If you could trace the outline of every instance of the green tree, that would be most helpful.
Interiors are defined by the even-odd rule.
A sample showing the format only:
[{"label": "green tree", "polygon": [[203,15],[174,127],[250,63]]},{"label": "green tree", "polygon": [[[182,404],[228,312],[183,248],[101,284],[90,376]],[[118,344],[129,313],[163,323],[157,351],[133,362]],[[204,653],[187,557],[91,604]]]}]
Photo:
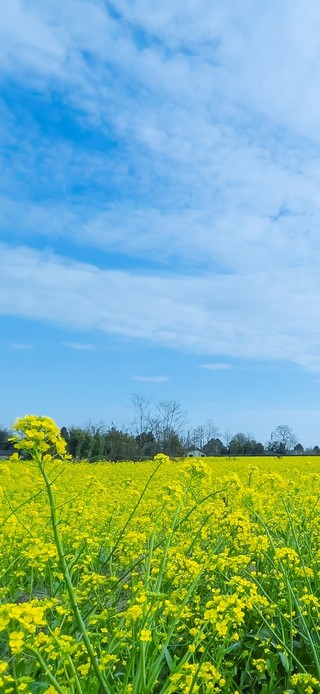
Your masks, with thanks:
[{"label": "green tree", "polygon": [[135,437],[120,430],[113,426],[104,434],[104,455],[111,460],[128,459],[132,457],[138,457],[139,453],[139,449]]},{"label": "green tree", "polygon": [[13,444],[10,442],[8,440],[10,436],[10,432],[6,429],[1,427],[0,432],[0,448],[4,450],[9,450],[7,449],[13,448]]},{"label": "green tree", "polygon": [[264,453],[264,448],[262,444],[251,437],[241,432],[240,432],[231,439],[229,446],[229,450],[230,454],[235,455],[239,454],[248,455],[255,455]]},{"label": "green tree", "polygon": [[71,427],[69,431],[68,450],[72,457],[79,460],[84,459],[89,459],[91,452],[91,436],[89,432],[85,429],[77,427]]},{"label": "green tree", "polygon": [[158,451],[158,446],[154,436],[151,431],[146,431],[148,432],[143,432],[135,437],[135,440],[139,450],[139,454],[143,457],[147,456],[152,458]]},{"label": "green tree", "polygon": [[208,456],[214,456],[221,455],[225,453],[227,453],[227,449],[219,438],[211,438],[203,447],[203,452]]}]

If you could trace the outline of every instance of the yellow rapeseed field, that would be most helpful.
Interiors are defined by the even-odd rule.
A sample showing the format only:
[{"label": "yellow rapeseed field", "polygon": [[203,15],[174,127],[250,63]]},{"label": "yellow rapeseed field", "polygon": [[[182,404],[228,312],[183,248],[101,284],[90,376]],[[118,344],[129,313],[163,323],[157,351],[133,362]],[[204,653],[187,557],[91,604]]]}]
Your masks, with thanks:
[{"label": "yellow rapeseed field", "polygon": [[[205,694],[215,692],[277,694],[320,692],[320,581],[319,577],[320,543],[319,505],[320,497],[320,463],[317,458],[219,458],[172,460],[160,455],[150,462],[109,464],[73,463],[65,454],[65,445],[54,422],[48,418],[30,416],[17,422],[17,454],[9,461],[0,464],[1,526],[0,551],[0,692],[17,692],[89,694]],[[29,460],[18,459],[27,450]]]}]

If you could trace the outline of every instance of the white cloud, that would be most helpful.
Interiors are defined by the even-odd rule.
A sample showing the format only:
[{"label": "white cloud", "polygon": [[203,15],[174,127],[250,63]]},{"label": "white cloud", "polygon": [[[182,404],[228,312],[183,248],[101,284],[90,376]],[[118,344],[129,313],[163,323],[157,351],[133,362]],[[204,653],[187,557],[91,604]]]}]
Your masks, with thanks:
[{"label": "white cloud", "polygon": [[29,8],[23,0],[4,0],[1,6],[1,44],[0,56],[3,69],[13,72],[22,67],[23,63],[31,70],[41,71],[45,73],[56,72],[56,65],[63,61],[64,52],[60,43],[55,39],[54,34],[49,25],[39,17],[30,3]]},{"label": "white cloud", "polygon": [[320,370],[320,329],[318,320],[320,283],[317,267],[312,273],[303,269],[258,271],[254,274],[224,275],[212,273],[199,277],[187,276],[146,276],[118,271],[102,270],[92,265],[64,259],[53,255],[47,258],[40,253],[27,248],[14,249],[2,244],[0,250],[3,263],[0,297],[0,312],[4,315],[14,315],[78,329],[85,328],[132,338],[139,338],[161,346],[191,351],[201,355],[287,360],[315,370]]},{"label": "white cloud", "polygon": [[[199,117],[209,126],[222,115],[222,110],[242,120],[247,109],[318,139],[320,57],[318,49],[320,10],[317,0],[312,0],[307,4],[299,0],[293,6],[273,0],[261,7],[251,0],[246,0],[237,7],[231,0],[227,0],[220,6],[207,0],[189,3],[176,0],[165,2],[157,9],[142,0],[135,2],[124,0],[117,2],[117,9],[122,15],[122,21],[115,20],[99,0],[68,0],[58,4],[52,0],[2,0],[0,11],[1,24],[0,63],[3,71],[31,83],[38,80],[61,90],[67,102],[76,104],[98,122],[109,117],[122,132],[129,128],[147,142],[163,146],[167,133],[161,122],[166,111],[170,123],[169,105],[181,115],[178,124],[182,125],[180,140],[184,151],[195,152],[192,141],[184,139],[185,125],[183,116],[192,111],[197,138],[205,139],[206,131],[198,131]],[[150,99],[140,99],[139,88],[153,96],[158,102],[152,106]],[[131,88],[133,80],[138,87],[133,100]],[[144,109],[147,117],[141,120]]]},{"label": "white cloud", "polygon": [[80,85],[85,83],[87,75],[85,61],[82,57],[82,51],[104,52],[106,44],[105,40],[109,22],[107,13],[93,0],[68,0],[61,6],[50,0],[46,4],[36,0],[3,0],[0,10],[1,24],[1,39],[0,62],[3,71],[13,74],[26,74],[29,82],[37,81],[39,85],[46,78],[70,82]]},{"label": "white cloud", "polygon": [[222,363],[216,362],[214,363],[208,363],[202,364],[201,363],[200,368],[208,370],[216,371],[219,370],[227,370],[231,368],[231,365],[227,363]]},{"label": "white cloud", "polygon": [[[87,149],[78,143],[43,135],[37,122],[28,117],[25,126],[7,109],[1,122],[7,147],[2,167],[2,225],[4,237],[20,243],[31,236],[44,239],[45,253],[3,246],[2,312],[61,324],[100,330],[203,354],[291,360],[308,368],[319,369],[320,330],[318,326],[320,244],[318,240],[320,223],[319,180],[320,55],[318,49],[320,7],[316,0],[291,4],[272,1],[261,6],[249,0],[236,7],[232,2],[165,0],[156,7],[141,0],[118,0],[116,7],[123,17],[117,22],[100,0],[46,0],[3,0],[0,7],[0,67],[3,75],[39,92],[49,103],[52,93],[63,102],[71,118],[106,140]],[[108,256],[99,255],[100,267],[57,257],[52,250],[61,239],[83,246],[134,257],[136,263],[153,261],[160,270],[151,275],[107,270]],[[73,192],[81,184],[86,194]],[[109,151],[110,140],[120,145]]]},{"label": "white cloud", "polygon": [[[284,268],[319,262],[318,228],[320,224],[319,181],[319,111],[320,59],[317,51],[320,10],[317,3],[296,3],[293,11],[273,1],[259,11],[251,0],[246,0],[240,11],[229,1],[218,7],[205,0],[196,3],[164,2],[156,11],[141,0],[132,3],[123,0],[116,5],[124,20],[116,22],[98,0],[69,0],[58,6],[52,1],[4,0],[0,8],[4,34],[1,45],[3,73],[29,84],[41,79],[45,90],[57,90],[75,119],[89,119],[90,126],[103,133],[110,132],[123,145],[111,151],[86,150],[79,144],[40,138],[36,122],[24,133],[19,122],[7,120],[10,166],[3,162],[3,184],[9,193],[2,200],[2,227],[18,236],[42,235],[52,243],[64,237],[82,245],[164,263],[192,265],[246,274],[259,268]],[[57,199],[34,202],[32,192],[44,183],[60,192]],[[73,196],[73,186],[79,182],[95,195]],[[105,202],[108,187],[120,191],[116,202]],[[145,45],[139,45],[134,31],[145,32]],[[21,191],[21,173],[26,187]]]},{"label": "white cloud", "polygon": [[20,351],[27,350],[35,348],[33,347],[35,346],[29,343],[19,342],[14,342],[10,344],[10,347],[15,350],[22,350]]},{"label": "white cloud", "polygon": [[85,351],[91,351],[95,350],[95,346],[93,344],[80,342],[63,342],[62,345],[69,348],[74,350]]},{"label": "white cloud", "polygon": [[169,376],[135,376],[134,375],[133,380],[141,382],[151,382],[160,383],[165,382],[169,380]]}]

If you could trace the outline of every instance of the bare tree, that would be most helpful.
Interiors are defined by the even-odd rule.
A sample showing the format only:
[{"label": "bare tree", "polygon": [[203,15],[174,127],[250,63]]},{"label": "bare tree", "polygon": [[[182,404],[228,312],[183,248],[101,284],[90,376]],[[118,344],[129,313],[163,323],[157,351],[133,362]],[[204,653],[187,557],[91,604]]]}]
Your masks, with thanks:
[{"label": "bare tree", "polygon": [[182,407],[181,403],[176,400],[170,400],[166,401],[161,401],[156,404],[157,409],[162,423],[162,427],[164,432],[169,431],[173,431],[178,434],[180,433],[186,421],[187,413]]},{"label": "bare tree", "polygon": [[202,449],[206,442],[206,435],[205,428],[202,424],[192,430],[191,435],[192,445],[197,448]]},{"label": "bare tree", "polygon": [[182,407],[180,402],[176,400],[170,400],[166,401],[161,401],[155,404],[155,410],[152,415],[150,422],[150,429],[163,450],[170,448],[169,443],[174,437],[179,438],[182,432],[187,416],[187,412]]},{"label": "bare tree", "polygon": [[277,426],[275,430],[271,433],[271,443],[273,448],[276,448],[277,446],[284,451],[289,449],[293,447],[297,442],[296,436],[294,434],[292,430],[288,425],[284,424]]},{"label": "bare tree", "polygon": [[206,422],[205,427],[205,439],[206,439],[205,443],[207,443],[210,439],[214,439],[220,436],[220,431],[218,427],[212,419],[210,419]]},{"label": "bare tree", "polygon": [[232,439],[232,434],[229,429],[226,429],[224,433],[223,432],[222,437],[225,443],[226,447],[228,447],[231,439]]},{"label": "bare tree", "polygon": [[131,406],[134,412],[134,418],[132,422],[132,428],[134,436],[141,436],[150,426],[150,420],[151,416],[150,411],[150,401],[142,395],[135,393],[131,394]]},{"label": "bare tree", "polygon": [[189,445],[202,449],[207,444],[209,440],[217,438],[219,434],[219,430],[213,420],[208,420],[205,425],[200,425],[188,432],[189,438]]}]

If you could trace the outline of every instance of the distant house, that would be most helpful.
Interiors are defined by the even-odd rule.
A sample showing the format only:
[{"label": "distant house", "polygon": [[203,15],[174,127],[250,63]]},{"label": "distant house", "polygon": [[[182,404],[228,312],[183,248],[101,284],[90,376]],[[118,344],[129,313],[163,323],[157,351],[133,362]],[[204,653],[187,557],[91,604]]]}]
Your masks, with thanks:
[{"label": "distant house", "polygon": [[191,448],[193,449],[188,450],[186,454],[186,457],[206,457],[206,455],[202,450],[195,448]]}]

